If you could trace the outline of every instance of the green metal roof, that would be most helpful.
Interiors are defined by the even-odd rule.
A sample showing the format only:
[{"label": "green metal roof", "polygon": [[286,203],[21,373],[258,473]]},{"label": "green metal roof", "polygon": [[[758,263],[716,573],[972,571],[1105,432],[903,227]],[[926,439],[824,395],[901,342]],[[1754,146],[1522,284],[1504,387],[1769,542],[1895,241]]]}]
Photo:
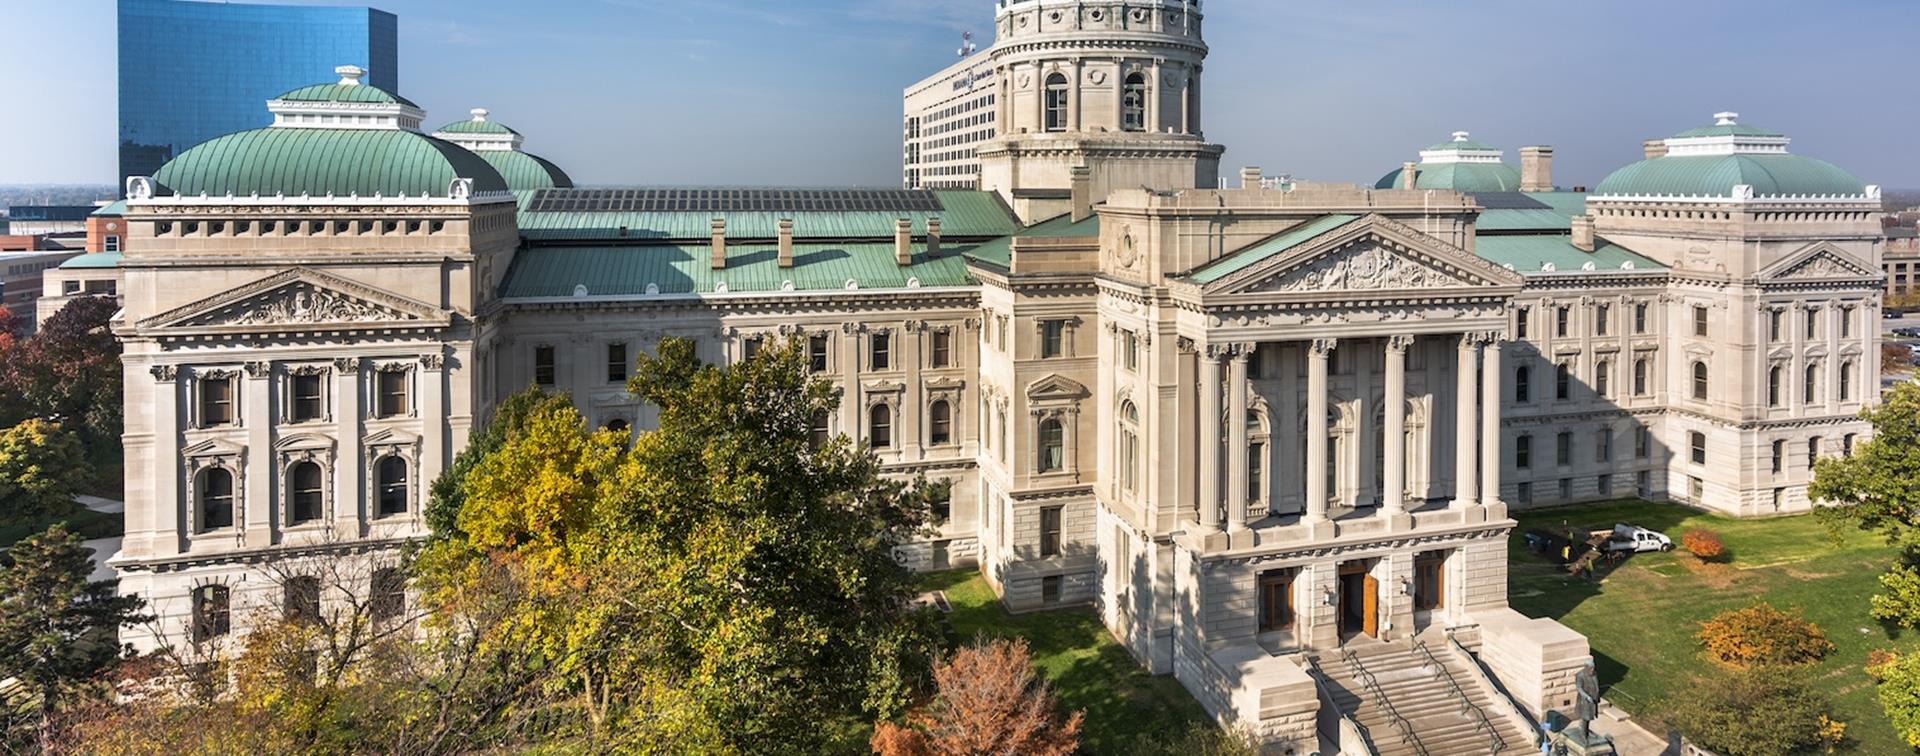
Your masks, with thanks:
[{"label": "green metal roof", "polygon": [[317,102],[389,103],[415,107],[419,107],[410,100],[374,86],[364,84],[352,85],[330,83],[305,86],[287,92],[273,99],[288,101]]},{"label": "green metal roof", "polygon": [[93,211],[90,215],[103,217],[114,216],[122,216],[125,214],[126,206],[125,200],[117,200]]},{"label": "green metal roof", "polygon": [[1612,173],[1593,190],[1592,195],[1729,197],[1735,185],[1751,185],[1756,196],[1864,195],[1865,184],[1846,171],[1827,162],[1804,156],[1788,154],[1712,155],[1664,156],[1631,164]]},{"label": "green metal roof", "polygon": [[[1503,163],[1441,163],[1420,165],[1416,171],[1416,189],[1444,189],[1470,193],[1481,192],[1517,192],[1521,182],[1518,170]],[[1391,189],[1399,187],[1402,170],[1398,168],[1382,177],[1374,186],[1379,189]]]},{"label": "green metal roof", "polygon": [[1322,217],[1294,227],[1201,266],[1188,275],[1188,279],[1201,284],[1211,283],[1279,253],[1357,220],[1359,216],[1335,214]]},{"label": "green metal roof", "polygon": [[649,283],[657,287],[657,294],[714,294],[719,283],[725,282],[729,292],[779,292],[789,280],[796,291],[845,290],[850,279],[861,289],[905,289],[911,277],[924,287],[964,286],[973,283],[966,270],[964,246],[944,246],[938,255],[928,256],[923,245],[914,245],[913,263],[903,267],[896,262],[892,243],[830,244],[794,244],[794,267],[778,267],[776,244],[728,245],[726,269],[711,270],[709,245],[630,245],[597,247],[533,246],[518,252],[501,290],[502,297],[572,297],[578,285],[585,285],[590,296],[646,296]]},{"label": "green metal roof", "polygon": [[1717,124],[1690,129],[1676,134],[1674,138],[1686,138],[1730,136],[1783,137],[1784,135],[1770,130],[1746,124],[1733,123],[1731,124]]},{"label": "green metal roof", "polygon": [[485,119],[476,120],[470,118],[450,123],[436,129],[436,133],[477,134],[518,135],[518,132],[499,122]]},{"label": "green metal roof", "polygon": [[872,212],[868,211],[800,212],[589,211],[537,212],[530,210],[532,193],[517,194],[521,199],[518,227],[527,240],[611,240],[616,239],[697,240],[710,238],[712,219],[725,219],[729,239],[776,239],[780,219],[793,219],[795,238],[846,240],[892,239],[897,219],[904,217],[912,221],[915,235],[924,235],[927,218],[940,217],[943,237],[977,239],[1005,236],[1021,230],[1017,221],[994,193],[975,191],[937,191],[941,211]]},{"label": "green metal roof", "polygon": [[[1537,275],[1545,273],[1581,273],[1586,263],[1593,262],[1596,272],[1621,272],[1625,263],[1631,263],[1634,270],[1662,270],[1666,267],[1651,259],[1599,238],[1594,252],[1589,252],[1573,247],[1570,236],[1559,234],[1539,234],[1535,235],[1477,235],[1474,242],[1476,255],[1490,262],[1507,267],[1522,275]],[[1555,270],[1543,270],[1550,263]]]},{"label": "green metal roof", "polygon": [[62,269],[100,269],[117,267],[124,256],[119,252],[102,252],[77,255],[63,262],[58,268]]},{"label": "green metal roof", "polygon": [[508,185],[491,165],[464,148],[410,131],[366,129],[261,128],[227,135],[197,145],[166,163],[152,178],[163,189],[177,195],[301,195],[446,197],[453,178],[472,178],[475,192],[505,191]]},{"label": "green metal roof", "polygon": [[502,177],[509,188],[516,191],[558,187],[573,187],[573,182],[563,170],[551,162],[532,154],[511,150],[477,150],[476,154],[494,167]]},{"label": "green metal roof", "polygon": [[1100,227],[1099,217],[1097,213],[1077,222],[1072,221],[1070,214],[1060,215],[1029,227],[1023,228],[1010,235],[984,242],[967,251],[968,257],[1003,268],[1010,267],[1013,239],[1019,237],[1065,238],[1074,237],[1098,237]]},{"label": "green metal roof", "polygon": [[1523,202],[1496,201],[1490,197],[1475,197],[1485,208],[1476,222],[1476,231],[1483,232],[1538,231],[1567,233],[1571,227],[1570,217],[1585,214],[1585,193],[1567,192],[1530,192],[1511,195],[1523,198]]},{"label": "green metal roof", "polygon": [[1427,151],[1458,151],[1465,150],[1488,151],[1495,151],[1500,148],[1472,139],[1451,140],[1428,146]]}]

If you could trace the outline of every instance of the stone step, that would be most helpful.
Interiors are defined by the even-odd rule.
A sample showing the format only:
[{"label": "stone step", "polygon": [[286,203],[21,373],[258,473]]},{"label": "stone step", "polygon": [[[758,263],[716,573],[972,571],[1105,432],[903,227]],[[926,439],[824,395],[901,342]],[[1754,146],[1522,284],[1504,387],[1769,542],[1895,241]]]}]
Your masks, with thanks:
[{"label": "stone step", "polygon": [[[1529,733],[1498,715],[1493,694],[1482,690],[1471,672],[1461,661],[1436,651],[1434,656],[1448,675],[1435,674],[1427,657],[1408,644],[1368,642],[1349,647],[1396,712],[1403,717],[1430,756],[1462,756],[1488,753],[1488,736],[1470,713],[1461,711],[1460,698],[1448,685],[1447,676],[1459,685],[1467,701],[1478,707],[1504,742],[1503,754],[1533,754]],[[1326,672],[1334,705],[1364,726],[1382,756],[1418,753],[1388,718],[1386,708],[1375,704],[1346,658],[1322,659],[1322,669]]]}]

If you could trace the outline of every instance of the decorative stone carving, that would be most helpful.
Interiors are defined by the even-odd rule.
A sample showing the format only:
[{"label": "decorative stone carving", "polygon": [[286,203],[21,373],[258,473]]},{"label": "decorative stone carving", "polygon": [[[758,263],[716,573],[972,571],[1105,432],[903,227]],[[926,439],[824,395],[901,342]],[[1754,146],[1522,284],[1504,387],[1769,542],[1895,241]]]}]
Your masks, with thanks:
[{"label": "decorative stone carving", "polygon": [[266,377],[270,372],[270,363],[262,361],[252,361],[244,363],[243,367],[248,376],[256,379]]},{"label": "decorative stone carving", "polygon": [[1773,278],[1780,279],[1860,278],[1878,275],[1842,259],[1828,251],[1823,250],[1780,272]]},{"label": "decorative stone carving", "polygon": [[1324,358],[1330,355],[1337,347],[1338,340],[1333,338],[1316,338],[1311,341],[1309,348],[1313,355]]},{"label": "decorative stone carving", "polygon": [[1362,244],[1348,247],[1290,272],[1260,288],[1272,291],[1320,291],[1402,289],[1462,287],[1471,285],[1454,276],[1392,252],[1380,244]]},{"label": "decorative stone carving", "polygon": [[340,292],[318,287],[308,282],[298,281],[263,293],[192,320],[186,325],[259,325],[297,323],[330,323],[385,322],[417,319],[414,315]]},{"label": "decorative stone carving", "polygon": [[429,354],[420,356],[419,360],[422,367],[427,370],[435,371],[442,370],[445,364],[445,360],[444,355],[438,354]]},{"label": "decorative stone carving", "polygon": [[1388,350],[1397,354],[1405,354],[1414,342],[1415,337],[1409,334],[1398,334],[1387,337],[1386,345]]},{"label": "decorative stone carving", "polygon": [[174,365],[155,365],[150,367],[150,372],[156,381],[163,383],[176,381],[178,377],[178,367]]},{"label": "decorative stone carving", "polygon": [[357,358],[340,357],[333,360],[334,369],[339,372],[345,374],[353,374],[359,372],[360,362]]}]

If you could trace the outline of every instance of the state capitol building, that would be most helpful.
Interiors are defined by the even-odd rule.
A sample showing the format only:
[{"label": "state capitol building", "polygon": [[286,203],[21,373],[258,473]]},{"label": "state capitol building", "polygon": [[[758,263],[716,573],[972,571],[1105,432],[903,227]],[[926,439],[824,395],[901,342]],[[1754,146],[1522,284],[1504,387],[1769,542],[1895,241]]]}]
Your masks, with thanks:
[{"label": "state capitol building", "polygon": [[[359,68],[265,102],[274,124],[213,139],[128,182],[117,333],[126,346],[126,538],[112,565],[161,617],[161,634],[132,639],[142,648],[244,631],[243,612],[284,600],[261,570],[288,555],[381,553],[423,536],[427,490],[502,398],[532,385],[570,395],[592,424],[645,430],[656,417],[624,389],[634,358],[668,336],[691,338],[706,361],[739,361],[770,341],[796,337],[843,400],[814,427],[865,441],[891,472],[953,481],[937,536],[900,550],[915,567],[977,566],[1011,611],[1089,604],[1144,667],[1177,678],[1218,720],[1253,731],[1277,753],[1305,754],[1345,739],[1357,715],[1374,742],[1430,739],[1419,752],[1529,751],[1525,719],[1572,706],[1573,675],[1591,658],[1583,636],[1507,608],[1507,549],[1512,509],[1628,497],[1669,500],[1741,517],[1805,510],[1813,460],[1846,453],[1869,429],[1857,413],[1879,399],[1880,191],[1827,162],[1789,152],[1789,138],[1723,113],[1645,145],[1645,156],[1582,193],[1554,186],[1551,147],[1504,150],[1461,133],[1383,163],[1376,185],[1305,183],[1263,190],[1257,168],[1221,187],[1222,151],[1201,130],[1205,20],[1198,0],[1001,0],[993,45],[908,94],[903,190],[581,188],[485,110],[429,131],[416,104],[366,83]],[[1478,705],[1368,723],[1347,682],[1436,653]],[[912,163],[938,114],[966,120],[964,155],[924,189]]]}]

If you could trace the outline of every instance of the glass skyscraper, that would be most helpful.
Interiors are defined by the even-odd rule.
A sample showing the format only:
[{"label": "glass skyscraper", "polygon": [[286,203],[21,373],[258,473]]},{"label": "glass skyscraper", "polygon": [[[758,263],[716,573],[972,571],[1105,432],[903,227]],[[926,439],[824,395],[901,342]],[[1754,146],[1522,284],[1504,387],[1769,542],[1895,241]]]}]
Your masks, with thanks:
[{"label": "glass skyscraper", "polygon": [[334,67],[350,64],[368,69],[367,83],[398,93],[397,16],[368,8],[235,4],[173,0],[119,0],[118,14],[119,176],[149,176],[175,155],[203,141],[229,133],[270,125],[266,100],[300,86],[335,80]]}]

